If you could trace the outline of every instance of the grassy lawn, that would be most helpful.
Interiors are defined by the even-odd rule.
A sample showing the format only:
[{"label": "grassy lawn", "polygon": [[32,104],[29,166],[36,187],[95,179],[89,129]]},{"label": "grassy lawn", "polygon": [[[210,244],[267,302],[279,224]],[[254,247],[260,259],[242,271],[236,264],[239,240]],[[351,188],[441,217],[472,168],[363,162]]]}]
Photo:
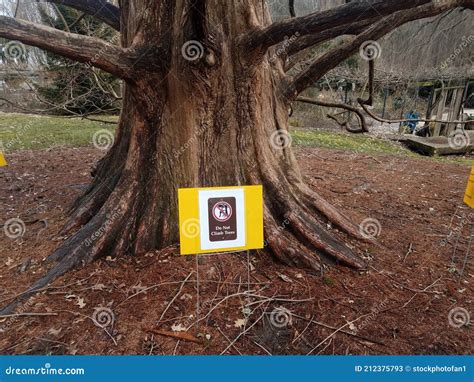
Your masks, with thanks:
[{"label": "grassy lawn", "polygon": [[[97,131],[103,129],[113,130],[115,126],[110,124],[106,124],[77,118],[67,118],[51,116],[46,116],[30,115],[10,113],[0,113],[0,139],[6,151],[21,149],[37,149],[68,145],[74,147],[91,145],[93,134]],[[112,121],[117,120],[117,117],[105,116],[101,116],[100,119]]]},{"label": "grassy lawn", "polygon": [[354,134],[313,129],[305,129],[295,128],[290,130],[293,142],[296,146],[311,147],[319,147],[344,150],[372,154],[390,154],[399,155],[416,156],[418,155],[401,146],[391,141],[374,138],[364,135]]},{"label": "grassy lawn", "polygon": [[[77,147],[91,145],[93,134],[97,131],[104,129],[114,131],[115,125],[75,118],[68,118],[52,116],[44,116],[9,113],[0,113],[0,140],[6,151],[22,149],[42,149],[57,146],[70,146]],[[370,154],[386,154],[417,157],[421,157],[394,142],[373,138],[369,136],[313,129],[291,128],[291,135],[293,143],[296,147],[319,147],[344,150]],[[472,160],[452,156],[434,158],[438,160],[460,163],[472,163]],[[96,118],[113,122],[118,120],[116,116],[101,116]]]}]

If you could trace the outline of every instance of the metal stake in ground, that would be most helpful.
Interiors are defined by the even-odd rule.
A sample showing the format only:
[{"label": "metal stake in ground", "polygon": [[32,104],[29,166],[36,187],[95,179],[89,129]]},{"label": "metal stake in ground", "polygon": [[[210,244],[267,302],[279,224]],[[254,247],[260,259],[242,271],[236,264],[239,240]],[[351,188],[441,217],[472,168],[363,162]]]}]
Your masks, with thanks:
[{"label": "metal stake in ground", "polygon": [[196,325],[197,327],[199,323],[200,305],[200,299],[199,292],[200,294],[199,281],[199,255],[197,254],[195,255],[196,261],[196,288],[197,292],[196,303]]}]

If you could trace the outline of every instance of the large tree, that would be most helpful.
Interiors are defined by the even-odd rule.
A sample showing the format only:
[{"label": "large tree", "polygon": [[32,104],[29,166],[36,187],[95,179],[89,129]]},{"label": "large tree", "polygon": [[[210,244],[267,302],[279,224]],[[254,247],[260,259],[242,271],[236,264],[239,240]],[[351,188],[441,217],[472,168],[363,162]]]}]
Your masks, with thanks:
[{"label": "large tree", "polygon": [[[292,17],[273,23],[263,0],[120,0],[119,8],[103,0],[52,1],[64,4],[96,17],[120,32],[120,43],[114,44],[92,37],[72,33],[0,15],[0,37],[19,41],[101,69],[124,80],[123,108],[113,146],[93,170],[94,177],[86,192],[76,200],[64,230],[69,236],[48,259],[56,262],[45,276],[38,280],[23,297],[40,288],[72,268],[105,255],[139,254],[178,242],[177,205],[177,189],[183,187],[263,184],[265,232],[268,249],[277,258],[288,264],[320,269],[322,263],[334,261],[356,268],[363,268],[366,264],[345,242],[346,234],[363,239],[358,226],[351,221],[305,184],[290,146],[288,132],[288,111],[298,95],[343,61],[352,56],[367,41],[376,40],[406,22],[439,14],[455,7],[474,8],[474,0],[431,1],[427,0],[394,0],[352,1],[334,8],[301,16],[295,15],[291,4]],[[342,35],[351,35],[344,42],[317,58],[302,71],[291,77],[285,72],[285,61],[288,57]],[[326,229],[328,222],[346,233]]]}]

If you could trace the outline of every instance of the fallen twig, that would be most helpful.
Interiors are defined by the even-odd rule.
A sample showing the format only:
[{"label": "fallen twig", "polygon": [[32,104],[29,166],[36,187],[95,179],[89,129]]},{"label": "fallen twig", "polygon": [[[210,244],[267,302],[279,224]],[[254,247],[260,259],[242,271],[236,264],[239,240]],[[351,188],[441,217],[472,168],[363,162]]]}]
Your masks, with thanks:
[{"label": "fallen twig", "polygon": [[[334,327],[315,320],[305,318],[305,317],[294,314],[292,314],[292,316],[300,319],[308,321],[322,327],[333,330],[337,330],[337,331],[346,335],[350,336],[366,341],[381,345],[385,345],[385,343],[381,341],[360,335]],[[346,326],[347,324],[342,327],[342,328]],[[336,334],[336,332],[333,333]]]},{"label": "fallen twig", "polygon": [[158,321],[158,323],[160,322],[165,315],[168,310],[173,303],[180,294],[184,286],[188,280],[194,272],[195,271],[191,271],[187,277],[182,281],[180,286],[177,292],[170,302],[168,304],[162,313]]},{"label": "fallen twig", "polygon": [[409,247],[403,259],[402,263],[406,263],[405,262],[409,254],[412,253],[412,244],[410,241]]},{"label": "fallen twig", "polygon": [[0,315],[0,318],[19,317],[24,316],[57,316],[58,314],[59,313],[39,312],[26,312],[24,313],[17,313],[4,315]]},{"label": "fallen twig", "polygon": [[173,338],[180,340],[192,342],[199,344],[202,344],[202,341],[191,334],[187,332],[174,332],[166,330],[156,329],[150,329],[144,328],[143,330],[154,334]]}]

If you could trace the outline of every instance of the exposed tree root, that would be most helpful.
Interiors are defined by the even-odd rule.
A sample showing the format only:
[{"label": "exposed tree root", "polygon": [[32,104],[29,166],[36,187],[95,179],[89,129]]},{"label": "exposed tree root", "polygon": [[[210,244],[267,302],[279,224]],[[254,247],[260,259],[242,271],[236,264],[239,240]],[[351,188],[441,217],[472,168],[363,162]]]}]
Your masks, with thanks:
[{"label": "exposed tree root", "polygon": [[[276,258],[288,265],[308,268],[321,273],[324,264],[341,263],[357,269],[364,268],[366,264],[352,250],[323,228],[324,217],[354,237],[362,237],[355,225],[317,194],[305,186],[297,187],[298,192],[291,193],[291,198],[281,192],[281,188],[275,186],[274,192],[268,192],[273,198],[264,202],[264,210],[266,246]],[[48,257],[49,262],[57,262],[44,276],[39,279],[24,293],[2,310],[0,314],[10,314],[19,302],[29,297],[39,290],[71,270],[113,253],[142,253],[152,249],[142,246],[150,242],[150,234],[156,235],[159,230],[158,225],[163,225],[163,219],[155,219],[155,226],[152,225],[152,213],[147,216],[143,213],[137,213],[137,209],[142,209],[144,202],[134,187],[138,183],[130,182],[119,184],[98,213]],[[141,215],[146,221],[140,220]]]}]

